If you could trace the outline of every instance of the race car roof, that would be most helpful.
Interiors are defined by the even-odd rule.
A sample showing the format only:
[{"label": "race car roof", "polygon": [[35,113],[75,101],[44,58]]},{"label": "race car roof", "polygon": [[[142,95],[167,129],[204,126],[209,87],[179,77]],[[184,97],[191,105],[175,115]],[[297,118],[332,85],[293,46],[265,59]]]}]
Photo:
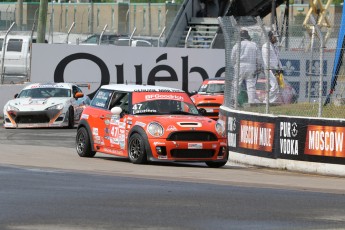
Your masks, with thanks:
[{"label": "race car roof", "polygon": [[70,83],[32,83],[34,84],[30,84],[25,87],[24,86],[24,91],[25,89],[42,88],[62,88],[71,89],[72,84]]},{"label": "race car roof", "polygon": [[179,89],[161,86],[149,85],[140,85],[122,84],[112,84],[108,85],[104,85],[100,88],[105,89],[114,90],[128,92],[171,92],[184,92],[183,90]]}]

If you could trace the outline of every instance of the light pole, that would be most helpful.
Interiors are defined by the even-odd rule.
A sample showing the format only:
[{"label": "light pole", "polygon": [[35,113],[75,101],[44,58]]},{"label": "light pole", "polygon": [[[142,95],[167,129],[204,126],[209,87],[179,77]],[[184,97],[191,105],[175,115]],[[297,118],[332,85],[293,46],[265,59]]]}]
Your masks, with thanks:
[{"label": "light pole", "polygon": [[152,35],[152,30],[151,15],[151,0],[148,1],[149,9],[149,34],[151,38]]},{"label": "light pole", "polygon": [[47,18],[48,0],[40,0],[39,15],[38,25],[37,34],[37,43],[45,43],[45,42],[46,22]]}]

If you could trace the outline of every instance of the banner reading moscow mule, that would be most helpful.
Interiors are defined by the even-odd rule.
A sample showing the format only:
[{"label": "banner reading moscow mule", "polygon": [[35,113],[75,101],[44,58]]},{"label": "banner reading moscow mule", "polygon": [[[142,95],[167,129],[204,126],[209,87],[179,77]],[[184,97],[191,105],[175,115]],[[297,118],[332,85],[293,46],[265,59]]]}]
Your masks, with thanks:
[{"label": "banner reading moscow mule", "polygon": [[259,150],[262,151],[271,152],[273,148],[274,138],[274,133],[275,125],[274,123],[258,122],[246,120],[241,120],[240,123],[240,134],[239,147],[249,149]]},{"label": "banner reading moscow mule", "polygon": [[223,117],[227,124],[227,129],[228,145],[229,151],[232,151],[245,154],[270,158],[276,158],[274,151],[275,135],[275,117],[270,117],[258,116],[254,114],[242,114],[241,111],[220,111]]}]

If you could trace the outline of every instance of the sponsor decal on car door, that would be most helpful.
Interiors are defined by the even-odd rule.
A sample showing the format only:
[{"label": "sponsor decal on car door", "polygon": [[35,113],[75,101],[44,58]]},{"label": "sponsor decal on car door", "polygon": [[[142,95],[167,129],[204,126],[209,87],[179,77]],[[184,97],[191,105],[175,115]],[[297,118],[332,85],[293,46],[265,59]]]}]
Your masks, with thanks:
[{"label": "sponsor decal on car door", "polygon": [[122,118],[121,119],[119,115],[112,115],[108,126],[107,130],[109,137],[109,146],[116,155],[125,155],[125,145],[126,141],[125,124],[125,119],[127,118]]}]

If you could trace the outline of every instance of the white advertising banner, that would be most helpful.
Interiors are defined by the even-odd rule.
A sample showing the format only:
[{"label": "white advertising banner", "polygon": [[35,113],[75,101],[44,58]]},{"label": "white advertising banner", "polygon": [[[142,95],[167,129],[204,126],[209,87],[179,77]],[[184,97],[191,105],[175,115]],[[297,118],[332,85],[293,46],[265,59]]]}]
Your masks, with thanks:
[{"label": "white advertising banner", "polygon": [[117,83],[159,85],[177,88],[190,92],[199,88],[203,80],[209,78],[217,77],[225,75],[225,50],[219,49],[196,49],[174,48],[136,47],[114,46],[108,45],[93,46],[58,44],[33,44],[32,52],[31,75],[30,82],[71,82],[80,84],[85,83],[89,83],[91,87],[88,93],[94,93],[101,85]]}]

